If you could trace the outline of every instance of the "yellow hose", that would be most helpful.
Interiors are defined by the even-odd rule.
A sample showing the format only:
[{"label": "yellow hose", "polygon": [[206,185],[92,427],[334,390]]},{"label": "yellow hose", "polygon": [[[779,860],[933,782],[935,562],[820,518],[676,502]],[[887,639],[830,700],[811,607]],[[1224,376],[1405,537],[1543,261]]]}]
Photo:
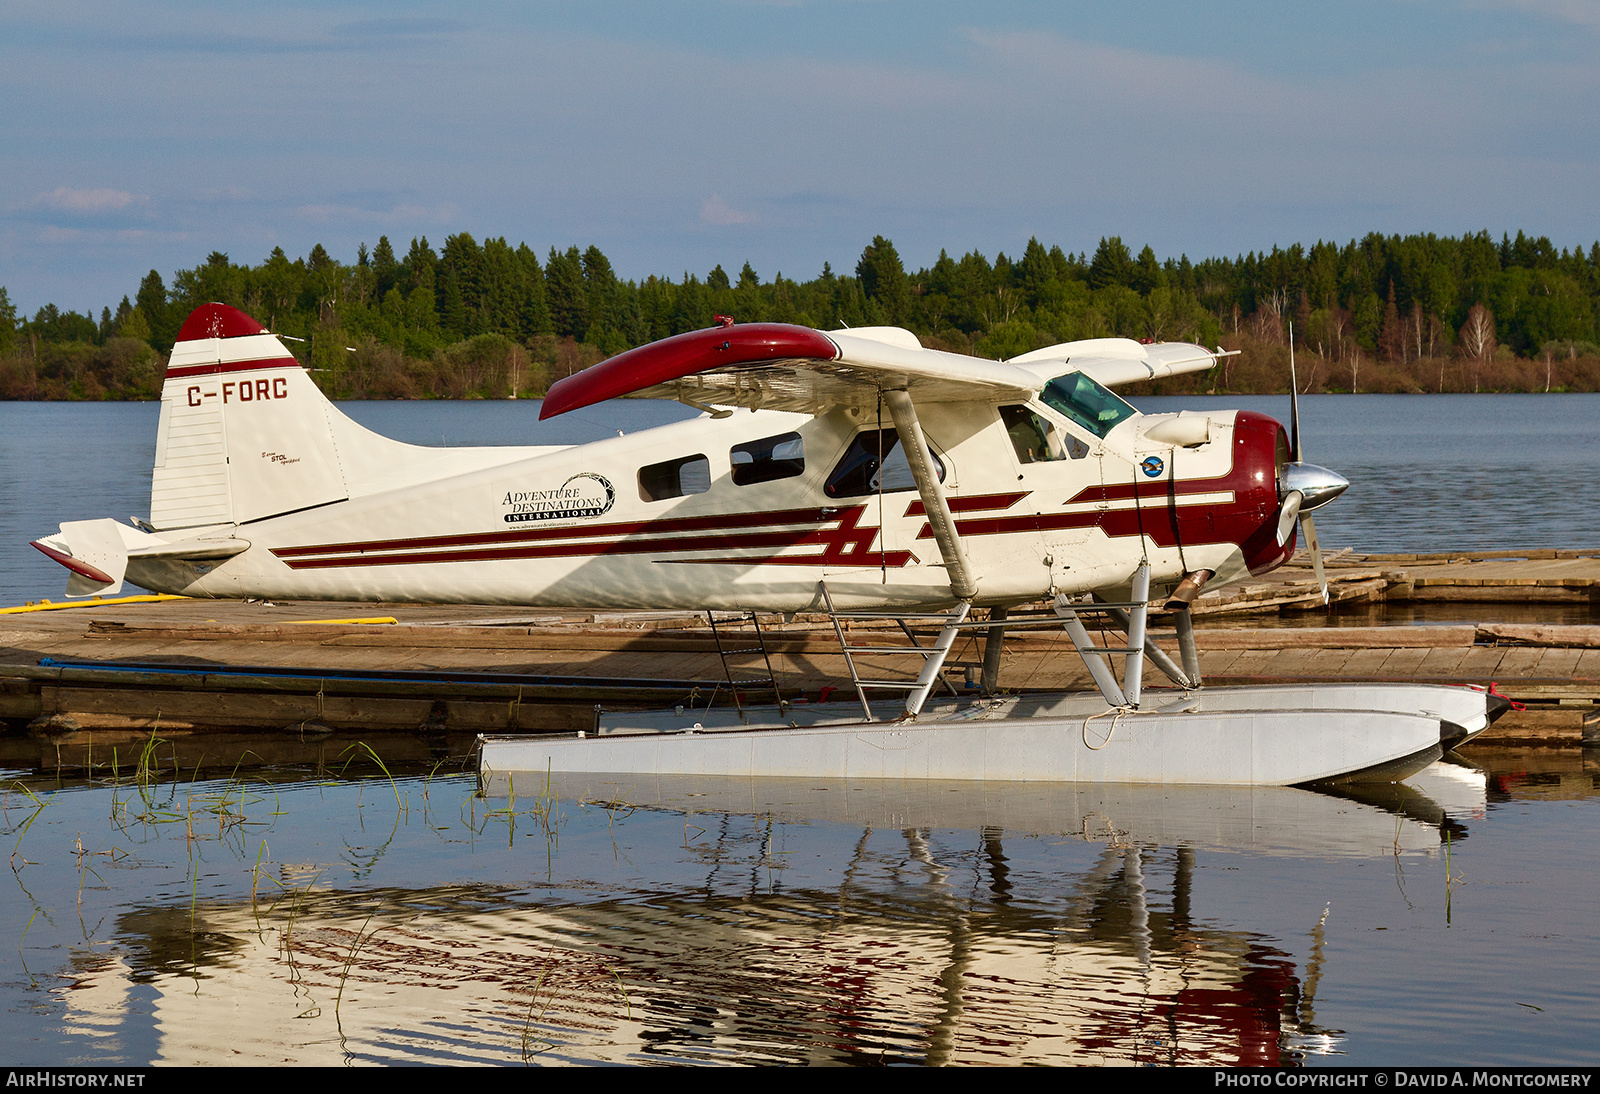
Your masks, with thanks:
[{"label": "yellow hose", "polygon": [[86,600],[56,603],[46,600],[21,606],[0,608],[0,615],[89,607],[97,607],[138,603],[162,602],[190,598],[173,594],[147,594],[143,595],[106,599],[97,597]]}]

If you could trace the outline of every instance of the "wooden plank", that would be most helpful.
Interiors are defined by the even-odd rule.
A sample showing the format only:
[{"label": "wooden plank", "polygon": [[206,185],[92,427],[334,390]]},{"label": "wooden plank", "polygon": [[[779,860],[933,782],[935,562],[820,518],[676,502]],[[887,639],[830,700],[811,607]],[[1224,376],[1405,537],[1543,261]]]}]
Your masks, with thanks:
[{"label": "wooden plank", "polygon": [[1544,587],[1534,586],[1526,587],[1475,585],[1450,585],[1431,583],[1424,585],[1419,581],[1411,599],[1418,601],[1428,601],[1482,603],[1567,603],[1588,602],[1591,598],[1589,588]]},{"label": "wooden plank", "polygon": [[1267,674],[1268,667],[1276,655],[1276,651],[1249,650],[1242,652],[1240,656],[1230,668],[1226,676],[1232,678],[1261,676]]},{"label": "wooden plank", "polygon": [[1300,661],[1302,666],[1295,675],[1318,677],[1338,677],[1346,674],[1348,664],[1352,656],[1352,651],[1345,648],[1336,649],[1316,649],[1301,651]]},{"label": "wooden plank", "polygon": [[1482,735],[1482,739],[1495,741],[1518,740],[1568,744],[1580,744],[1582,735],[1583,711],[1575,708],[1563,710],[1535,709],[1507,711]]},{"label": "wooden plank", "polygon": [[1237,662],[1243,651],[1237,650],[1199,650],[1202,675],[1207,677],[1212,676],[1225,675],[1231,671],[1233,665]]},{"label": "wooden plank", "polygon": [[40,691],[45,712],[70,714],[88,726],[97,716],[106,715],[155,727],[173,723],[186,726],[238,726],[278,728],[297,722],[314,719],[342,727],[387,726],[402,724],[412,729],[425,722],[433,703],[425,699],[334,698],[300,695],[227,694],[131,689],[47,687]]},{"label": "wooden plank", "polygon": [[1359,648],[1401,648],[1470,647],[1474,643],[1475,627],[1466,625],[1438,627],[1371,627],[1237,628],[1221,629],[1210,627],[1196,629],[1196,644],[1201,649]]},{"label": "wooden plank", "polygon": [[1260,669],[1260,674],[1268,677],[1301,676],[1309,675],[1306,670],[1307,652],[1300,650],[1277,650],[1275,651],[1262,651],[1269,655]]},{"label": "wooden plank", "polygon": [[1396,649],[1385,661],[1382,670],[1385,676],[1391,678],[1409,678],[1415,676],[1428,651],[1424,649]]},{"label": "wooden plank", "polygon": [[1345,672],[1352,678],[1377,678],[1383,676],[1383,666],[1393,652],[1392,649],[1384,648],[1380,649],[1367,649],[1351,651],[1351,655],[1345,664]]},{"label": "wooden plank", "polygon": [[[193,728],[229,726],[276,730],[297,723],[315,720],[341,730],[379,729],[413,731],[428,721],[435,702],[429,699],[202,693],[194,692],[161,692],[143,689],[73,688],[46,687],[40,692],[43,712],[70,714],[86,727]],[[500,731],[508,729],[548,729],[587,728],[593,724],[593,702],[557,703],[547,701],[516,703],[496,702],[444,701],[447,729],[470,732]]]},{"label": "wooden plank", "polygon": [[1574,673],[1581,651],[1576,649],[1544,649],[1539,659],[1537,671],[1538,675],[1549,677],[1570,677]]},{"label": "wooden plank", "polygon": [[1471,651],[1467,648],[1428,650],[1417,670],[1419,676],[1425,678],[1452,678],[1459,675],[1460,667]]},{"label": "wooden plank", "polygon": [[1498,672],[1504,653],[1501,648],[1480,646],[1469,650],[1457,670],[1462,677],[1479,680],[1492,679]]},{"label": "wooden plank", "polygon": [[20,678],[0,678],[0,718],[32,720],[41,713],[41,706],[38,683],[32,680]]},{"label": "wooden plank", "polygon": [[1544,650],[1532,648],[1511,647],[1504,649],[1500,665],[1497,670],[1497,676],[1502,679],[1530,677],[1536,675],[1537,664]]},{"label": "wooden plank", "polygon": [[66,668],[51,670],[50,682],[59,687],[90,690],[97,687],[123,694],[139,691],[155,694],[278,694],[364,696],[388,698],[415,697],[429,699],[459,698],[468,701],[501,702],[520,695],[532,699],[560,701],[648,701],[716,678],[710,675],[686,679],[648,670],[633,680],[578,676],[549,679],[540,674],[523,681],[497,681],[466,679],[401,680],[370,677],[315,676],[309,672],[294,676],[242,674],[153,673],[130,671]]}]

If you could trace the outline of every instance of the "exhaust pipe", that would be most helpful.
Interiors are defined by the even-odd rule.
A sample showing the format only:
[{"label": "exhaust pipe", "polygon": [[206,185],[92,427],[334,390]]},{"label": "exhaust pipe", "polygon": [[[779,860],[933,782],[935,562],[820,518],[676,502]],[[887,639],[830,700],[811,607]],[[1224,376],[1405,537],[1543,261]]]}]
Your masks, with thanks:
[{"label": "exhaust pipe", "polygon": [[1169,612],[1186,611],[1200,594],[1205,584],[1214,574],[1214,570],[1202,569],[1187,574],[1174,589],[1163,606],[1163,611]]}]

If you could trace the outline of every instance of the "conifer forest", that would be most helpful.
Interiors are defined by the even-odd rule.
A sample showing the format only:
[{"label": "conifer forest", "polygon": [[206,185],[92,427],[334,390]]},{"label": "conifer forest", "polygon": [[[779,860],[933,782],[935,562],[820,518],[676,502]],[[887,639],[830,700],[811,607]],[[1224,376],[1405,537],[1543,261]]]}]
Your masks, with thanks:
[{"label": "conifer forest", "polygon": [[1212,370],[1144,385],[1144,393],[1280,393],[1288,390],[1291,337],[1302,392],[1531,392],[1600,390],[1600,243],[1560,249],[1548,239],[1480,233],[1459,237],[1373,235],[1341,245],[1322,241],[1230,258],[1158,260],[1149,245],[1136,254],[1119,237],[1102,238],[1092,254],[1029,241],[1018,256],[942,253],[930,267],[910,272],[889,239],[874,237],[850,270],[824,269],[804,280],[743,268],[632,279],[620,278],[599,247],[536,250],[500,239],[451,234],[437,250],[425,237],[398,251],[386,236],[343,263],[318,245],[300,259],[276,249],[256,266],[217,252],[166,279],[153,269],[129,295],[95,315],[46,306],[25,317],[0,286],[0,398],[14,400],[159,398],[166,355],[186,315],[201,302],[218,301],[238,307],[281,336],[330,397],[358,399],[538,397],[553,381],[630,347],[713,324],[715,316],[833,328],[883,324],[907,327],[927,346],[1000,360],[1056,343],[1105,336],[1194,342],[1241,351]]}]

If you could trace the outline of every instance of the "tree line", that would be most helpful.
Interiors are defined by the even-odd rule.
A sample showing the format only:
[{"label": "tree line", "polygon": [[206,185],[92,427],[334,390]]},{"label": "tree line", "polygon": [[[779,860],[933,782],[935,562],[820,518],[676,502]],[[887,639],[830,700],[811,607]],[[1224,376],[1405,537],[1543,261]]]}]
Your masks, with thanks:
[{"label": "tree line", "polygon": [[399,255],[385,235],[346,265],[319,245],[293,261],[279,247],[255,267],[216,252],[166,281],[153,269],[133,293],[95,317],[48,306],[22,317],[0,286],[0,399],[134,399],[158,397],[167,354],[186,315],[201,302],[220,301],[238,307],[280,335],[330,396],[341,398],[451,398],[538,395],[554,380],[635,345],[710,325],[715,315],[829,328],[884,324],[908,327],[928,346],[1000,360],[1062,341],[1109,336],[1188,341],[1242,351],[1211,372],[1163,382],[1147,391],[1265,393],[1286,391],[1291,338],[1304,391],[1600,391],[1600,243],[1559,250],[1549,239],[1479,233],[1459,237],[1369,235],[1341,246],[1323,241],[1230,258],[1158,260],[1148,245],[1136,255],[1119,237],[1102,238],[1092,255],[1030,240],[1019,256],[941,253],[931,267],[908,272],[891,241],[878,235],[865,247],[851,274],[824,269],[810,280],[762,279],[747,261],[734,277],[719,266],[702,276],[620,278],[599,247],[550,249],[542,259],[526,244],[452,234],[438,251],[422,236]]}]

